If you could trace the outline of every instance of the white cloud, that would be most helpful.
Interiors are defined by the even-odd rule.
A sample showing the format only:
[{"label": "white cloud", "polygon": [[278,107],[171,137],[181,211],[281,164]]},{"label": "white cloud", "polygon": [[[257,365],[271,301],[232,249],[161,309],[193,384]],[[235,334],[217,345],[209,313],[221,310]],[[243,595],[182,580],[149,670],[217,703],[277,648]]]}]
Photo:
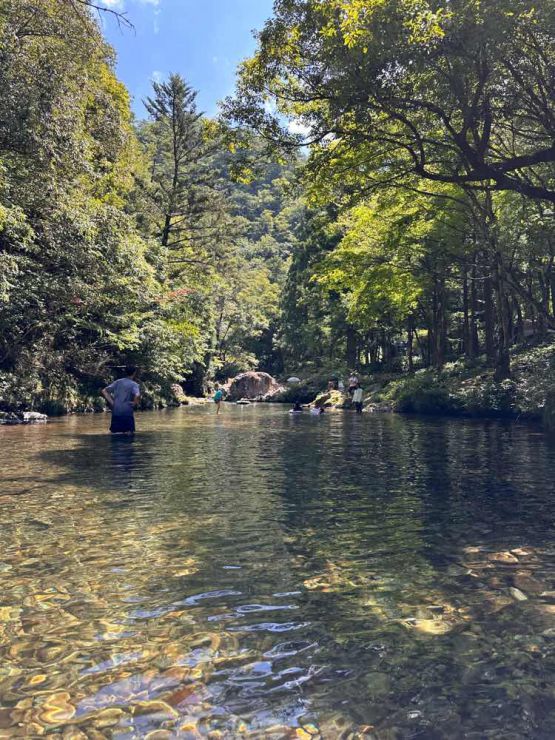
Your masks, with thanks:
[{"label": "white cloud", "polygon": [[159,70],[155,70],[151,73],[150,77],[150,81],[159,83],[163,81],[164,77],[163,73]]},{"label": "white cloud", "polygon": [[[126,0],[100,0],[103,5],[109,9],[113,10],[120,11],[124,10],[126,6]],[[145,5],[150,5],[156,8],[160,6],[162,0],[127,0],[131,4],[134,2]]]},{"label": "white cloud", "polygon": [[161,12],[161,8],[157,5],[154,11],[153,29],[154,35],[158,35],[160,31],[159,17]]}]

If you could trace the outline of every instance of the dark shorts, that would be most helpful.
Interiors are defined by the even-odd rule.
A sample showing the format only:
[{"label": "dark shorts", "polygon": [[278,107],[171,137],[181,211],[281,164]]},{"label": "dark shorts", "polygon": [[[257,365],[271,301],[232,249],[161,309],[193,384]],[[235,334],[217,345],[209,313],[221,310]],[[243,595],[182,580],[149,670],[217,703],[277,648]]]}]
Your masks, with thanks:
[{"label": "dark shorts", "polygon": [[363,402],[355,402],[354,405],[355,409],[357,413],[362,413],[363,407]]},{"label": "dark shorts", "polygon": [[112,415],[110,430],[113,433],[135,433],[135,421],[133,415]]}]

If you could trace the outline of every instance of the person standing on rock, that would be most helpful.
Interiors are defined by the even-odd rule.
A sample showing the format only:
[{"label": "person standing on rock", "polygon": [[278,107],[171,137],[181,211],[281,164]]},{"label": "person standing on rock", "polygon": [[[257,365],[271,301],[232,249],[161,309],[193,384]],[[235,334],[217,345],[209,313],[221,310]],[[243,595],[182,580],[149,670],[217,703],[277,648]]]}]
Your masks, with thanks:
[{"label": "person standing on rock", "polygon": [[357,375],[353,372],[352,371],[351,375],[348,380],[348,392],[351,396],[359,385],[359,381]]},{"label": "person standing on rock", "polygon": [[138,372],[136,367],[128,365],[125,369],[125,377],[118,379],[101,391],[101,395],[105,398],[112,411],[112,415],[110,429],[111,433],[117,434],[118,433],[131,435],[135,433],[135,426],[134,411],[140,401],[140,390],[137,380]]}]

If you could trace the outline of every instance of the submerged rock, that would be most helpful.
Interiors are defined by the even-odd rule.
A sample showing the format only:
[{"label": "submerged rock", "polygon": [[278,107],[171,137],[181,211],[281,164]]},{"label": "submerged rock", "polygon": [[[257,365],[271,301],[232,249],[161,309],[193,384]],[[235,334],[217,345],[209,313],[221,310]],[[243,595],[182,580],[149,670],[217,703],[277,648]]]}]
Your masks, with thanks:
[{"label": "submerged rock", "polygon": [[489,561],[509,564],[516,564],[519,562],[518,558],[506,550],[505,552],[499,552],[491,553],[487,556]]},{"label": "submerged rock", "polygon": [[513,579],[514,586],[524,592],[534,594],[540,594],[545,591],[545,586],[528,571],[521,571],[516,573]]},{"label": "submerged rock", "polygon": [[18,415],[12,412],[8,412],[0,411],[0,425],[20,424],[22,422]]},{"label": "submerged rock", "polygon": [[367,687],[369,691],[373,696],[387,694],[391,689],[392,682],[390,676],[384,672],[373,671],[366,674],[365,681]]},{"label": "submerged rock", "polygon": [[283,391],[284,389],[272,376],[265,372],[249,371],[238,375],[229,381],[226,387],[227,393],[227,400],[234,401],[246,400],[248,401],[267,400],[278,393]]},{"label": "submerged rock", "polygon": [[364,411],[370,413],[393,413],[395,409],[394,408],[394,403],[386,401],[381,402],[372,402],[365,406]]},{"label": "submerged rock", "polygon": [[513,587],[510,587],[509,590],[510,595],[517,601],[524,601],[528,600],[528,597],[521,591],[517,588]]}]

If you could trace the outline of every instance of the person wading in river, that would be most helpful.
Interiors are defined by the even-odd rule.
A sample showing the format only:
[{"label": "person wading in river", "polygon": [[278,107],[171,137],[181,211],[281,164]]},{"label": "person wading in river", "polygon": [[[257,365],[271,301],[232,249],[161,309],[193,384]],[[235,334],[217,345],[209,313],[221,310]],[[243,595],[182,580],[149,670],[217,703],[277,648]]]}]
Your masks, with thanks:
[{"label": "person wading in river", "polygon": [[221,409],[221,403],[224,397],[224,392],[217,384],[216,387],[216,391],[213,398],[217,410],[216,413],[219,414]]},{"label": "person wading in river", "polygon": [[137,368],[132,366],[125,367],[125,377],[117,380],[102,390],[101,393],[106,400],[112,410],[112,416],[110,430],[113,433],[134,434],[135,430],[134,410],[138,405],[140,401],[140,388],[136,381],[137,377]]},{"label": "person wading in river", "polygon": [[355,409],[358,414],[361,414],[363,409],[363,390],[359,385],[353,390],[352,401]]}]

